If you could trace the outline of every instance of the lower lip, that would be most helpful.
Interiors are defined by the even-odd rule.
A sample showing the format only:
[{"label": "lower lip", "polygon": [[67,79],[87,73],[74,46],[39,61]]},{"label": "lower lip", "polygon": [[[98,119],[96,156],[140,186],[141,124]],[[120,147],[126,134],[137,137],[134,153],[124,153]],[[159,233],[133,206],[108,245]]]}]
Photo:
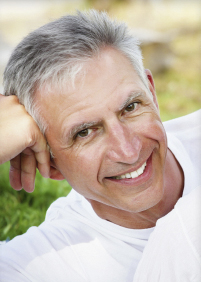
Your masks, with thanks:
[{"label": "lower lip", "polygon": [[122,185],[140,185],[141,183],[149,180],[152,174],[152,153],[149,158],[148,158],[146,162],[146,166],[144,172],[142,174],[135,178],[129,178],[119,179],[107,178],[107,180],[112,181],[116,183],[118,183]]}]

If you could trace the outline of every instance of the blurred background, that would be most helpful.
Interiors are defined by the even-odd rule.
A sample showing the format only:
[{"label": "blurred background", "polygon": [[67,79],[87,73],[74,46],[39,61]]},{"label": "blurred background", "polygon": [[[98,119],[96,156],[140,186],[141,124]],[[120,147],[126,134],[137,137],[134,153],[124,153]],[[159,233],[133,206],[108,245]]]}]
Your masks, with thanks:
[{"label": "blurred background", "polygon": [[[91,8],[107,11],[111,17],[125,22],[130,26],[131,30],[140,40],[143,54],[145,67],[150,69],[154,76],[156,89],[161,113],[161,117],[163,121],[181,116],[192,112],[201,108],[201,87],[200,80],[201,62],[200,58],[201,46],[201,1],[195,0],[0,0],[0,93],[3,93],[3,72],[6,64],[12,51],[22,38],[35,29],[46,23],[66,14],[74,14],[78,10],[85,10]],[[44,220],[46,211],[49,206],[56,198],[67,195],[71,188],[66,181],[56,181],[44,179],[37,173],[35,190],[32,194],[28,194],[23,191],[17,192],[10,187],[8,178],[9,168],[9,162],[0,166],[0,240],[11,239],[15,236],[24,233],[30,225],[38,225]]]}]

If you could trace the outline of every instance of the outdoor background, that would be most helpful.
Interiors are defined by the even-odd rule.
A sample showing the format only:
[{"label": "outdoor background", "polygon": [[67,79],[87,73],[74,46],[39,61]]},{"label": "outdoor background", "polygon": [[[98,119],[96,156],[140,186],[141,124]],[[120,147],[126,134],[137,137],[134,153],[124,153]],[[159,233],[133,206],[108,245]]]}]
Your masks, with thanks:
[{"label": "outdoor background", "polygon": [[[157,94],[161,113],[161,117],[163,121],[181,116],[192,112],[201,108],[201,89],[200,80],[201,62],[200,58],[201,36],[201,12],[200,1],[186,0],[177,1],[169,0],[126,0],[122,1],[118,0],[74,0],[69,1],[53,0],[20,0],[11,1],[7,0],[0,0],[0,93],[3,93],[2,79],[3,71],[7,62],[11,52],[18,42],[31,31],[44,24],[56,18],[69,13],[74,14],[78,10],[85,10],[89,8],[95,8],[101,10],[105,10],[113,17],[125,22],[129,25],[133,32],[141,40],[145,67],[150,68],[154,76]],[[35,190],[31,195],[23,191],[17,192],[12,189],[9,184],[9,162],[0,166],[0,240],[11,239],[15,236],[24,233],[31,226],[38,225],[44,220],[46,210],[53,201],[59,197],[67,195],[71,188],[66,181],[56,181],[44,179],[37,173],[35,186]]]}]

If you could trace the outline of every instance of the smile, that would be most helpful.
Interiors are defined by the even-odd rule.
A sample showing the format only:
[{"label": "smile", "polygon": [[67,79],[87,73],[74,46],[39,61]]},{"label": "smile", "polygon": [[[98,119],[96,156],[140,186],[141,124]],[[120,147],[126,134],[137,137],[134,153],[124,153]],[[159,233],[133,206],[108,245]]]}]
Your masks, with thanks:
[{"label": "smile", "polygon": [[124,178],[130,179],[132,178],[133,179],[137,177],[142,174],[143,174],[144,171],[146,166],[146,161],[142,166],[135,171],[128,173],[113,177],[111,178],[116,179],[126,179]]}]

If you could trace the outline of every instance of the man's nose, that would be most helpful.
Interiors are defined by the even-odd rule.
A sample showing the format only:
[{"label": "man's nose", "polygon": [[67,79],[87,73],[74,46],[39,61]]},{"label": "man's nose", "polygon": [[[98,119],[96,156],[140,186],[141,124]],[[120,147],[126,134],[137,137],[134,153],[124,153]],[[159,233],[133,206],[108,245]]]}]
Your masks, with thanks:
[{"label": "man's nose", "polygon": [[135,132],[134,128],[125,124],[121,124],[119,121],[119,123],[112,126],[108,131],[108,144],[107,157],[110,161],[131,164],[135,163],[138,160],[140,152],[142,146],[141,141],[139,137]]}]

